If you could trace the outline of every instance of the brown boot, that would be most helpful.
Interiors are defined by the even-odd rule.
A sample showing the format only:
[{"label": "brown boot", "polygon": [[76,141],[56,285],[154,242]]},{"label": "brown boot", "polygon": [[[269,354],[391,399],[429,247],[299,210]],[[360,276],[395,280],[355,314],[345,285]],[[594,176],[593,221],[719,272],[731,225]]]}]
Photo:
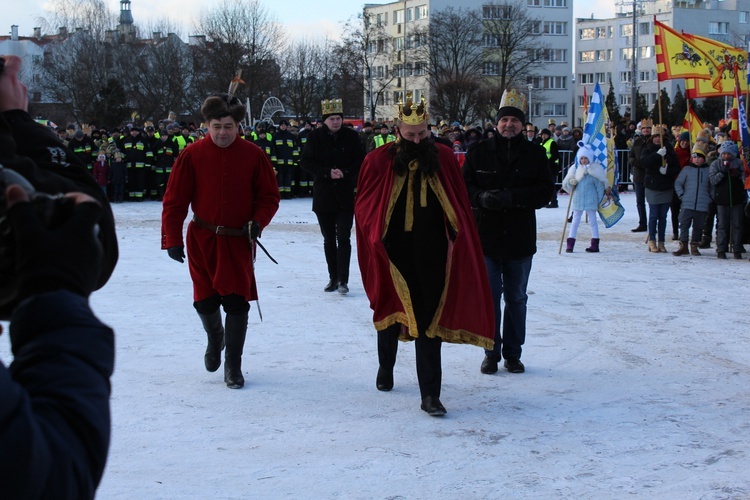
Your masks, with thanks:
[{"label": "brown boot", "polygon": [[648,243],[648,248],[649,252],[654,253],[658,253],[658,251],[656,243],[654,240],[649,240]]},{"label": "brown boot", "polygon": [[689,253],[687,245],[685,242],[680,241],[678,242],[679,246],[678,249],[671,253],[675,256],[679,256],[686,255]]},{"label": "brown boot", "polygon": [[698,249],[699,247],[699,243],[693,242],[694,243],[690,243],[690,254],[694,256],[700,256],[701,254]]},{"label": "brown boot", "polygon": [[657,248],[659,253],[667,253],[664,242],[658,242]]}]

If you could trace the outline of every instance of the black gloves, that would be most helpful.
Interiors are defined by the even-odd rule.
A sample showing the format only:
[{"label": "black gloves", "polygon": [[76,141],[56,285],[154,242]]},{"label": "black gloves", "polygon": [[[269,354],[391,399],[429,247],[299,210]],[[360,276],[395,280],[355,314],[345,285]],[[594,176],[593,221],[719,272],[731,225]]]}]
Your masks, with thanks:
[{"label": "black gloves", "polygon": [[98,227],[97,223],[102,213],[101,207],[95,200],[78,202],[73,198],[66,197],[54,202],[46,213],[38,208],[40,204],[18,201],[9,209],[8,218],[14,242],[15,273],[18,280],[18,301],[33,295],[60,289],[65,289],[86,297],[95,289],[102,267],[102,248],[97,235]]},{"label": "black gloves", "polygon": [[184,263],[185,254],[184,250],[184,246],[174,246],[176,247],[171,247],[167,249],[169,257],[178,262]]},{"label": "black gloves", "polygon": [[260,224],[253,220],[248,223],[248,226],[249,236],[251,240],[254,240],[260,237],[261,231]]},{"label": "black gloves", "polygon": [[498,211],[512,206],[512,193],[509,191],[504,191],[497,189],[482,192],[479,196],[478,201],[480,206],[489,210],[494,210]]}]

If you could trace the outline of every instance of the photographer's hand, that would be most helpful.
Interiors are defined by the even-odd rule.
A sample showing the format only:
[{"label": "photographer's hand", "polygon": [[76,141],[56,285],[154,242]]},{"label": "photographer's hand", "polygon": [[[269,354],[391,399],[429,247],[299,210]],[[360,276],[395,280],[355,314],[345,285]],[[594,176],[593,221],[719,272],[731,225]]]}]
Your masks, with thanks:
[{"label": "photographer's hand", "polygon": [[65,201],[74,205],[69,211],[69,216],[47,226],[38,210],[30,203],[27,192],[18,185],[11,185],[6,190],[7,203],[9,208],[8,217],[15,246],[15,268],[19,281],[18,299],[22,300],[32,295],[60,289],[66,289],[86,297],[95,289],[101,268],[102,247],[95,233],[98,229],[97,222],[101,215],[102,207],[91,197],[82,193],[67,193]]},{"label": "photographer's hand", "polygon": [[27,87],[17,79],[21,68],[21,60],[18,56],[0,55],[4,62],[4,69],[0,74],[0,112],[3,112],[16,109],[27,110],[28,102]]}]

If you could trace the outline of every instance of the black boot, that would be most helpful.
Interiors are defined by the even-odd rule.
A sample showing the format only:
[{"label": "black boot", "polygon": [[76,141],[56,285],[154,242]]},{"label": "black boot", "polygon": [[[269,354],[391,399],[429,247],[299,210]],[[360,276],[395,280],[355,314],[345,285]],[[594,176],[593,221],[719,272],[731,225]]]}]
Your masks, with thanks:
[{"label": "black boot", "polygon": [[205,368],[210,372],[215,372],[221,366],[221,352],[224,348],[224,330],[220,311],[217,310],[209,315],[198,313],[205,331],[206,331],[208,339],[207,347],[204,357]]},{"label": "black boot", "polygon": [[245,385],[241,367],[241,359],[247,330],[248,312],[242,313],[234,313],[226,315],[225,333],[226,337],[225,368],[225,381],[228,387],[234,389],[241,388]]},{"label": "black boot", "polygon": [[395,324],[383,330],[377,332],[379,367],[376,378],[376,386],[379,391],[389,391],[393,388],[394,382],[393,371],[397,355],[398,347],[398,339],[401,327],[401,324]]}]

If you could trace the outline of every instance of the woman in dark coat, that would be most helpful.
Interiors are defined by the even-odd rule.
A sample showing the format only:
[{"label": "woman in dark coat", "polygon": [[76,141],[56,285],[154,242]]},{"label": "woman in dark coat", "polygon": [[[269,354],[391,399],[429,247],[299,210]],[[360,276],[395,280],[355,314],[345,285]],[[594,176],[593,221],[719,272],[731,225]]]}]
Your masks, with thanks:
[{"label": "woman in dark coat", "polygon": [[[641,151],[640,165],[645,171],[644,183],[646,200],[649,208],[648,229],[649,236],[648,245],[649,251],[655,253],[666,253],[665,240],[667,217],[674,190],[674,181],[680,170],[679,160],[673,148],[668,139],[669,133],[665,126],[657,125]],[[663,135],[664,144],[661,143]]]}]

